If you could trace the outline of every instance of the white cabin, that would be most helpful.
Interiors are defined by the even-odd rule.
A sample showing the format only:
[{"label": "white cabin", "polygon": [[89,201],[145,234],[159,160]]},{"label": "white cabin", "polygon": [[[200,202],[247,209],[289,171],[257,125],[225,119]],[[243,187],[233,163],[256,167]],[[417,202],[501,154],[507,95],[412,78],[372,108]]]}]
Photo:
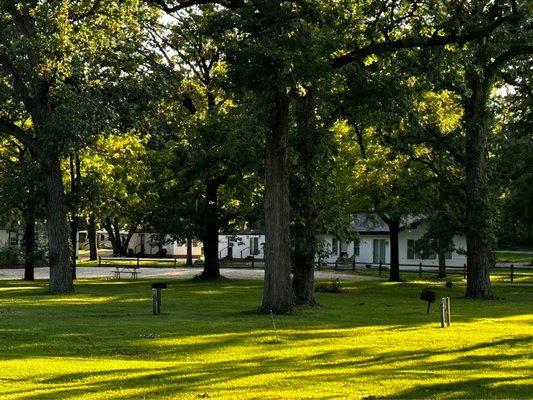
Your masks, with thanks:
[{"label": "white cabin", "polygon": [[233,235],[219,235],[219,258],[234,259],[240,260],[241,259],[245,259],[253,256],[255,259],[262,260],[264,259],[265,234],[263,230],[246,230]]},{"label": "white cabin", "polygon": [[[332,234],[324,234],[318,235],[322,240],[328,252],[324,262],[333,263],[338,259],[355,257],[356,263],[371,264],[379,264],[380,261],[386,264],[390,263],[390,242],[388,226],[378,217],[370,214],[357,214],[354,228],[359,236],[359,241],[343,242],[339,240]],[[414,249],[415,242],[422,238],[427,229],[427,224],[420,218],[412,217],[408,223],[400,225],[399,240],[399,264],[417,264],[421,262],[426,265],[438,265],[437,253],[428,254],[424,259]],[[454,244],[457,250],[446,255],[446,265],[462,266],[466,261],[466,240],[465,236],[455,235]]]}]

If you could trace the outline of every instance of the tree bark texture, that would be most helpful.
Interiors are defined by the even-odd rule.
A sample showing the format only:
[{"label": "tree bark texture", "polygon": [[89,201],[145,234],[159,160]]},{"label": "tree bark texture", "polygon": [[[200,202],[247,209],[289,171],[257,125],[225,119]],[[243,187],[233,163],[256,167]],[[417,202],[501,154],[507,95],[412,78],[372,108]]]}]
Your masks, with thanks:
[{"label": "tree bark texture", "polygon": [[191,237],[187,237],[186,242],[186,247],[187,251],[186,256],[186,264],[184,265],[191,266],[193,265],[192,252],[192,241]]},{"label": "tree bark texture", "polygon": [[27,209],[28,214],[26,217],[25,225],[24,238],[25,260],[24,279],[26,281],[34,281],[35,252],[36,248],[36,223],[35,218],[33,212],[29,212]]},{"label": "tree bark texture", "polygon": [[389,218],[387,224],[389,228],[390,254],[390,268],[389,281],[394,282],[400,282],[399,252],[399,240],[400,220],[397,218]]},{"label": "tree bark texture", "polygon": [[314,297],[314,266],[316,247],[316,221],[317,213],[315,201],[317,142],[317,135],[315,113],[315,94],[313,89],[308,89],[306,96],[296,98],[297,141],[296,146],[299,158],[299,164],[295,166],[298,172],[294,178],[291,188],[293,201],[294,231],[293,241],[294,245],[293,256],[293,272],[292,287],[294,292],[296,304],[316,306],[316,301]]},{"label": "tree bark texture", "polygon": [[49,243],[50,280],[49,289],[51,293],[69,293],[74,291],[68,244],[69,240],[66,221],[66,216],[64,190],[60,162],[59,157],[54,156],[42,163],[43,172],[46,189],[46,226]]},{"label": "tree bark texture", "polygon": [[96,223],[96,219],[93,213],[89,216],[88,225],[88,231],[89,253],[89,259],[92,260],[97,260],[98,256],[97,243],[97,239],[96,235],[97,235]]},{"label": "tree bark texture", "polygon": [[69,223],[70,227],[70,241],[72,246],[71,253],[71,263],[72,273],[73,279],[76,279],[76,267],[77,257],[78,237],[78,233],[80,217],[76,215],[73,215]]},{"label": "tree bark texture", "polygon": [[205,235],[203,243],[204,247],[204,268],[202,273],[200,274],[200,278],[208,280],[220,279],[220,272],[218,254],[219,213],[218,206],[218,191],[220,184],[216,179],[214,180],[208,180],[206,183],[206,197],[207,205],[205,217]]},{"label": "tree bark texture", "polygon": [[113,218],[107,217],[102,220],[102,224],[104,228],[108,234],[112,247],[114,255],[119,256],[126,256],[128,252],[129,243],[139,224],[139,222],[136,222],[131,225],[126,236],[123,238],[121,234],[120,227],[120,223],[118,218]]},{"label": "tree bark texture", "polygon": [[478,68],[471,67],[466,76],[468,88],[470,92],[465,101],[464,120],[464,127],[466,138],[466,157],[465,161],[466,183],[465,189],[466,197],[465,211],[466,215],[467,271],[467,282],[466,297],[475,298],[492,298],[489,270],[490,262],[490,238],[491,234],[490,195],[486,166],[487,162],[487,131],[489,127],[487,105],[489,86],[486,79],[483,75],[482,69],[484,55],[478,50],[477,59]]},{"label": "tree bark texture", "polygon": [[107,217],[102,220],[102,224],[108,235],[113,250],[113,254],[117,256],[126,255],[123,252],[122,245],[120,237],[120,233],[118,233],[118,241],[116,236],[115,228],[118,224],[112,222],[110,217]]},{"label": "tree bark texture", "polygon": [[268,119],[268,127],[266,141],[265,172],[265,228],[266,232],[265,255],[265,274],[263,296],[261,310],[265,312],[283,313],[292,310],[295,302],[291,284],[290,269],[290,233],[289,229],[290,219],[289,190],[288,128],[289,98],[287,94],[280,91],[275,91]]},{"label": "tree bark texture", "polygon": [[76,268],[78,248],[78,235],[80,216],[78,215],[79,209],[81,178],[81,161],[78,153],[74,156],[71,154],[69,158],[70,169],[72,205],[70,225],[70,234],[72,250],[71,260],[73,279],[76,279]]}]

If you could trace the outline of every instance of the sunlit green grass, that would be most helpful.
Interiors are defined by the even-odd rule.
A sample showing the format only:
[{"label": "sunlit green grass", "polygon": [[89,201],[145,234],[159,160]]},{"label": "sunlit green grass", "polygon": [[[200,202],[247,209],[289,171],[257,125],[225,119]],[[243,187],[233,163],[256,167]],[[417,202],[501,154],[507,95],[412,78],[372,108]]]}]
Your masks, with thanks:
[{"label": "sunlit green grass", "polygon": [[[528,284],[494,285],[499,300],[477,301],[463,299],[464,287],[458,282],[449,290],[440,283],[420,282],[396,284],[381,282],[346,282],[347,292],[339,294],[317,293],[321,306],[315,309],[303,308],[289,315],[276,317],[277,335],[268,316],[255,313],[261,297],[261,282],[226,280],[211,284],[169,280],[169,288],[163,291],[163,315],[151,316],[151,281],[116,281],[92,280],[77,282],[75,295],[48,295],[44,283],[4,282],[0,284],[0,399],[152,399],[156,398],[269,399],[359,399],[376,397],[405,398],[532,398],[533,288]],[[430,315],[426,315],[426,305],[417,297],[424,287],[434,287],[440,296],[451,296],[452,326],[440,329],[438,307],[433,306]]]}]

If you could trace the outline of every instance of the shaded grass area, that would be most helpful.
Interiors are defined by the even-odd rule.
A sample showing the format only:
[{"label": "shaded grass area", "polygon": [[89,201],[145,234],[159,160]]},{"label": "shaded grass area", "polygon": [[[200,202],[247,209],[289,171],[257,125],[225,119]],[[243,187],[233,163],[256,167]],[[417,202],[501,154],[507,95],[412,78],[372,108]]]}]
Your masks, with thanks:
[{"label": "shaded grass area", "polygon": [[495,251],[493,252],[497,262],[516,263],[529,263],[529,265],[533,265],[533,252],[528,252],[506,251]]},{"label": "shaded grass area", "polygon": [[[288,315],[276,316],[277,338],[269,317],[255,312],[261,297],[261,282],[224,280],[213,283],[169,280],[169,288],[163,291],[162,316],[151,316],[150,280],[122,281],[85,280],[77,282],[74,295],[48,295],[44,283],[1,282],[0,287],[0,332],[2,343],[0,354],[0,399],[153,399],[165,398],[292,399],[431,398],[530,398],[532,385],[533,315],[533,291],[528,285],[494,285],[498,301],[476,301],[462,298],[465,289],[459,282],[451,289],[445,289],[441,283],[419,281],[411,283],[362,282],[342,283],[346,291],[340,294],[318,293],[317,297],[322,306],[314,309],[302,308]],[[437,307],[427,316],[425,304],[418,299],[420,291],[427,287],[437,290],[439,297],[450,296],[452,300],[452,327],[444,329],[439,328]]]}]

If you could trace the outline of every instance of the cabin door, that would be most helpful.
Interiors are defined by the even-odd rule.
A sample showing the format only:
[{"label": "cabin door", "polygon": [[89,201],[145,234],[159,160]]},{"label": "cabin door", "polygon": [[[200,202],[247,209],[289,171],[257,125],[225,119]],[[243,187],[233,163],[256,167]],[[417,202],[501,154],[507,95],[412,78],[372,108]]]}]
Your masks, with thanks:
[{"label": "cabin door", "polygon": [[385,261],[386,239],[373,239],[373,263],[378,263],[381,261],[383,264]]}]

